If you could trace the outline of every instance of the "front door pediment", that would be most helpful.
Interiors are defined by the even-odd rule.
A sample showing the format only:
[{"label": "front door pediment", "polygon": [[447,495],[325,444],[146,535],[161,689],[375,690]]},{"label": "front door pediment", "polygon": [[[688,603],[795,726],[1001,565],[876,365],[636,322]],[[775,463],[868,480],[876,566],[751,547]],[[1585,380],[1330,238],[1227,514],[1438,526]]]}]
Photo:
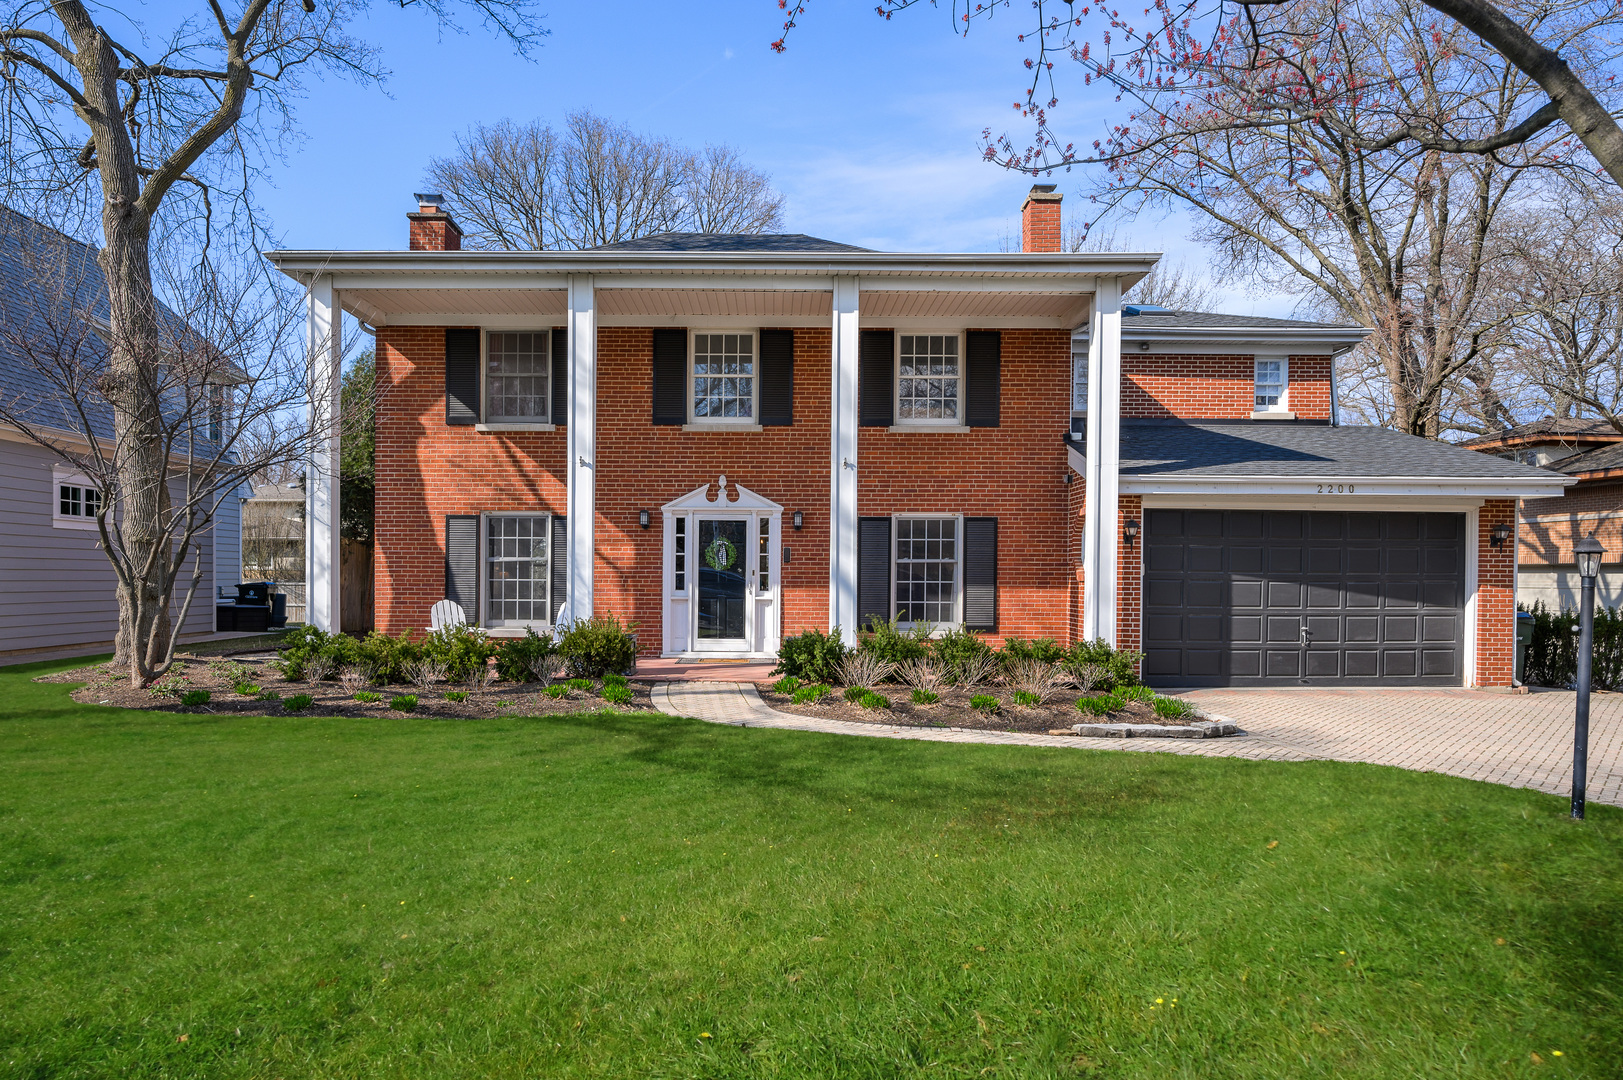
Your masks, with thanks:
[{"label": "front door pediment", "polygon": [[668,513],[709,512],[777,514],[782,512],[782,507],[740,484],[734,484],[738,496],[730,502],[727,497],[727,478],[723,474],[717,481],[718,492],[714,501],[707,496],[711,485],[707,483],[664,505],[661,510]]}]

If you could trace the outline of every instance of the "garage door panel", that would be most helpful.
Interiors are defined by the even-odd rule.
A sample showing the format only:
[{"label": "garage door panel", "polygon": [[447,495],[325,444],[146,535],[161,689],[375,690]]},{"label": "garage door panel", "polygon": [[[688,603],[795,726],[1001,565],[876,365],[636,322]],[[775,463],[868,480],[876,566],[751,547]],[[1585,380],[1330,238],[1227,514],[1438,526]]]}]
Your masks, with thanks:
[{"label": "garage door panel", "polygon": [[[1465,518],[1461,514],[1213,510],[1166,511],[1151,508],[1145,512],[1144,642],[1146,675],[1159,685],[1456,683],[1462,671]],[[1310,644],[1300,642],[1305,627]]]}]

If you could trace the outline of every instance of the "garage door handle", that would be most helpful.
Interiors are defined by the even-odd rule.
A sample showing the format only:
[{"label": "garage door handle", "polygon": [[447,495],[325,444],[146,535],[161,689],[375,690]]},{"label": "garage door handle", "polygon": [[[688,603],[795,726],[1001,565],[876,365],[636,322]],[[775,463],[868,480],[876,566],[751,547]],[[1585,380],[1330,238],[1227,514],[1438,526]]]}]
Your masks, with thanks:
[{"label": "garage door handle", "polygon": [[1300,641],[1301,645],[1306,646],[1310,645],[1311,641],[1311,632],[1307,627],[1303,626],[1300,630]]}]

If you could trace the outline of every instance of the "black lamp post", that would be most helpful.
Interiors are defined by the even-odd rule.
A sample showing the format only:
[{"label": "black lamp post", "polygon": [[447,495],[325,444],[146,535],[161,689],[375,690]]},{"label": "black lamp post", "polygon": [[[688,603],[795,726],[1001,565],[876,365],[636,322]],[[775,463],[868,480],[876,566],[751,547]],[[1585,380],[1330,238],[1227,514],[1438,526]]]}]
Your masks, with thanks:
[{"label": "black lamp post", "polygon": [[1584,819],[1587,766],[1589,703],[1592,670],[1592,656],[1595,584],[1604,550],[1593,535],[1577,541],[1574,550],[1581,584],[1579,618],[1580,639],[1577,658],[1575,738],[1571,818],[1579,820]]}]

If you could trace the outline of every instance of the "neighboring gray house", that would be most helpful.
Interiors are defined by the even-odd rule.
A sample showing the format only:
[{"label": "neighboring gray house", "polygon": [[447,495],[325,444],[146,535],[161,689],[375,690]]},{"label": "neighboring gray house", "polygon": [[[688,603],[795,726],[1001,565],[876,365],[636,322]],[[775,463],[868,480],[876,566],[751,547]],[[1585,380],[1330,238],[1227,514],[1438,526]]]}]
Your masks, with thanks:
[{"label": "neighboring gray house", "polygon": [[[13,427],[0,421],[0,663],[20,662],[41,651],[111,643],[117,627],[114,573],[99,546],[94,489],[59,458]],[[20,335],[64,335],[41,303],[40,264],[46,258],[63,271],[74,295],[59,307],[105,312],[105,291],[95,248],[67,237],[5,207],[0,207],[0,400],[10,409],[26,409],[29,424],[47,429],[66,446],[84,445],[82,430],[67,414],[54,386],[14,350]],[[203,578],[185,625],[179,629],[183,637],[212,633],[218,587],[235,585],[240,579],[239,516],[243,491],[224,499],[210,528],[200,536]],[[99,435],[110,435],[110,422],[98,416],[91,419]],[[189,572],[178,589],[182,600]]]},{"label": "neighboring gray house", "polygon": [[242,504],[241,528],[242,574],[245,581],[273,581],[276,585],[275,591],[287,595],[287,621],[295,624],[305,622],[305,517],[306,491],[302,480],[293,484],[257,484],[252,497]]}]

